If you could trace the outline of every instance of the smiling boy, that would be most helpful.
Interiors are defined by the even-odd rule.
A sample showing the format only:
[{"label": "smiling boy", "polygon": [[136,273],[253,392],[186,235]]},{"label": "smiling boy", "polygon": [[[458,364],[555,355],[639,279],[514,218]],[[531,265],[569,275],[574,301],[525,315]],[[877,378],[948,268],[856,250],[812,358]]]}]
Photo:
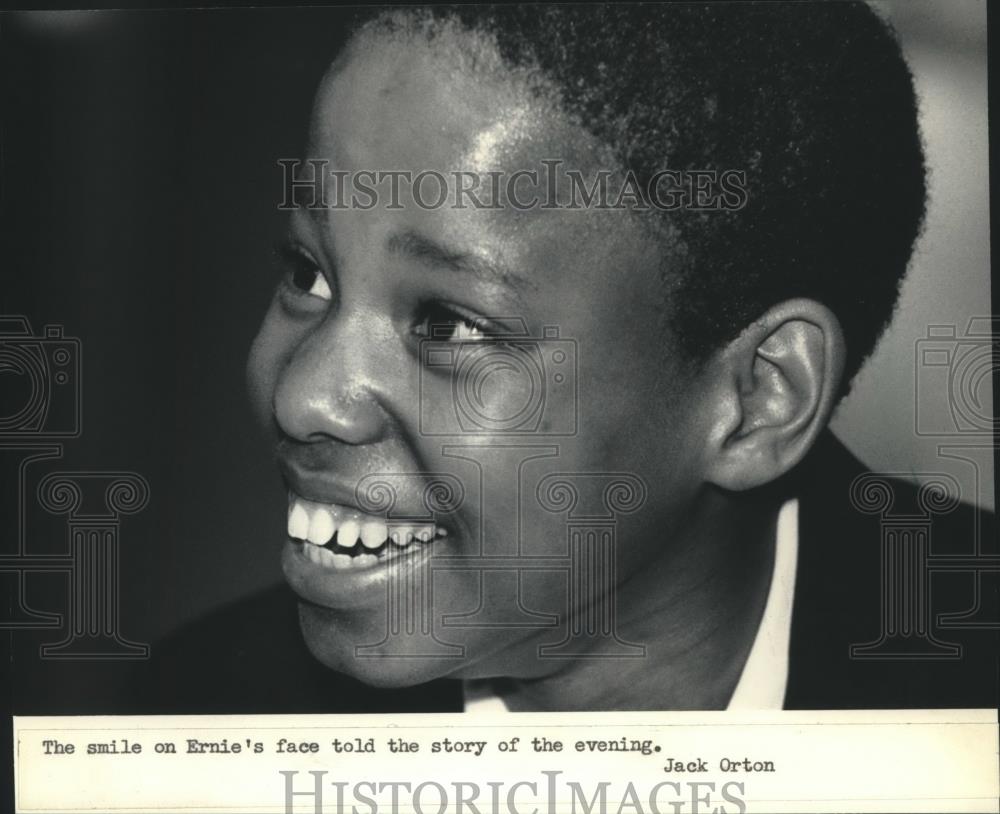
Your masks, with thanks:
[{"label": "smiling boy", "polygon": [[[648,180],[664,170],[740,172],[747,195],[738,207],[521,207],[502,194],[494,207],[429,206],[405,187],[397,200],[379,185],[374,206],[302,206],[292,211],[284,248],[286,272],[251,350],[248,372],[253,409],[271,434],[290,501],[282,568],[295,596],[273,591],[212,619],[168,647],[165,663],[181,664],[226,642],[208,661],[213,679],[194,689],[166,666],[170,694],[188,711],[471,709],[479,695],[508,709],[716,709],[729,707],[958,705],[959,691],[989,693],[992,682],[968,678],[975,658],[923,670],[851,659],[847,648],[878,633],[878,523],[853,509],[848,488],[862,469],[826,430],[832,412],[890,317],[924,212],[924,170],[911,76],[885,23],[863,4],[721,4],[522,6],[388,10],[361,24],[316,91],[306,155],[344,177],[375,171],[507,178],[560,165],[558,182],[568,188],[567,170]],[[600,476],[632,484],[642,506],[613,514],[608,545],[581,543],[575,555],[610,558],[602,567],[567,563],[567,513],[546,509],[542,483],[554,475],[576,482]],[[476,387],[475,407],[495,423],[427,432],[455,410],[460,355],[432,365],[427,342],[447,352],[507,354]],[[517,361],[541,365],[546,400],[529,427],[501,423],[535,397]],[[572,387],[554,387],[544,337],[572,341]],[[365,504],[365,486],[379,476],[392,484],[391,512]],[[447,481],[462,498],[428,510],[427,488]],[[557,650],[583,619],[608,634],[577,637],[574,650]],[[241,689],[211,690],[239,673]]]}]

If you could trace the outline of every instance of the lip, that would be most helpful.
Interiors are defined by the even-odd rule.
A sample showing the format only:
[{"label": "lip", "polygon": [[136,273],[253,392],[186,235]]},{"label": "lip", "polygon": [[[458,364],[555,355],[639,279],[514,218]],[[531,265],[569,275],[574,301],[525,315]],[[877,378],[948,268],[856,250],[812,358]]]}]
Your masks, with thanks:
[{"label": "lip", "polygon": [[[335,504],[362,514],[371,514],[368,510],[358,505],[355,489],[347,486],[343,479],[331,475],[325,472],[321,473],[306,470],[293,461],[283,457],[278,457],[278,466],[288,491],[308,501],[325,504]],[[433,522],[453,532],[450,522],[453,518],[444,513],[431,520],[427,518],[427,509],[419,498],[419,490],[406,489],[402,491],[392,509],[392,516],[397,519],[412,518],[415,524]]]},{"label": "lip", "polygon": [[337,570],[324,567],[307,559],[303,552],[304,543],[287,538],[282,553],[282,567],[287,581],[294,591],[304,600],[327,608],[348,610],[385,605],[388,579],[405,579],[418,570],[430,567],[430,560],[434,555],[430,548],[450,544],[447,537],[427,544],[415,544],[416,549],[396,556],[391,561],[366,568]]},{"label": "lip", "polygon": [[[331,609],[351,609],[385,607],[388,579],[405,579],[417,569],[429,568],[431,556],[447,556],[457,550],[459,530],[454,527],[455,516],[438,516],[432,522],[446,530],[448,534],[429,543],[411,543],[418,548],[395,556],[390,564],[381,564],[367,568],[329,569],[304,557],[302,546],[310,544],[286,537],[282,552],[282,567],[288,584],[305,601]],[[366,510],[359,506],[353,485],[348,486],[348,480],[332,473],[341,469],[331,465],[346,461],[298,460],[295,452],[279,449],[277,464],[289,493],[316,503],[333,504],[365,514]],[[407,489],[393,508],[393,517],[426,517],[428,511],[420,498],[420,492]],[[413,578],[422,582],[425,578],[419,575]]]},{"label": "lip", "polygon": [[278,465],[288,491],[304,499],[318,503],[335,504],[363,513],[355,498],[354,490],[346,487],[340,480],[303,471],[299,466],[285,458],[278,457]]}]

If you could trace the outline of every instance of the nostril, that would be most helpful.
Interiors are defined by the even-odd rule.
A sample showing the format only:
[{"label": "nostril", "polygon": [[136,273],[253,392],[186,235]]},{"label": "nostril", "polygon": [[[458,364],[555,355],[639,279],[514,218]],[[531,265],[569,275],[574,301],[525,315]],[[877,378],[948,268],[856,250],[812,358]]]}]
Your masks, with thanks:
[{"label": "nostril", "polygon": [[307,442],[326,440],[336,440],[346,444],[357,445],[372,443],[381,439],[384,432],[384,414],[378,401],[367,393],[338,395],[297,393],[291,389],[276,394],[273,411],[274,421],[281,432],[298,441]]}]

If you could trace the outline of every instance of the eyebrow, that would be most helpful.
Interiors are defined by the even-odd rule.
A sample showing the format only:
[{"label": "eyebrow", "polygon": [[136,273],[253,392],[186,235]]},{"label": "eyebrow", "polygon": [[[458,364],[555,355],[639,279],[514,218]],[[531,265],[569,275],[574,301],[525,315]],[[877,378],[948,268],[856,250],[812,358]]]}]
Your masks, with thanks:
[{"label": "eyebrow", "polygon": [[455,272],[469,274],[490,283],[503,283],[518,288],[537,289],[536,285],[522,275],[514,272],[504,265],[491,262],[474,254],[453,249],[410,230],[406,230],[390,235],[387,245],[390,252],[409,256],[431,267],[442,267]]}]

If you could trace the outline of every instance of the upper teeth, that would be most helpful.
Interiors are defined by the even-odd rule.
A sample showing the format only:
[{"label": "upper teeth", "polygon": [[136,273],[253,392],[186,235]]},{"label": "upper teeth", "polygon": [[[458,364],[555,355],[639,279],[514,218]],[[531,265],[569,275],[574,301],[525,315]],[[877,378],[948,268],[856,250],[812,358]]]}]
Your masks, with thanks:
[{"label": "upper teeth", "polygon": [[444,536],[444,530],[434,525],[404,525],[386,521],[340,505],[315,503],[293,495],[289,503],[287,526],[287,536],[321,546],[326,545],[337,533],[337,544],[342,547],[353,548],[359,539],[363,547],[371,549],[379,548],[389,539],[402,547],[416,540],[427,542],[438,536]]}]

